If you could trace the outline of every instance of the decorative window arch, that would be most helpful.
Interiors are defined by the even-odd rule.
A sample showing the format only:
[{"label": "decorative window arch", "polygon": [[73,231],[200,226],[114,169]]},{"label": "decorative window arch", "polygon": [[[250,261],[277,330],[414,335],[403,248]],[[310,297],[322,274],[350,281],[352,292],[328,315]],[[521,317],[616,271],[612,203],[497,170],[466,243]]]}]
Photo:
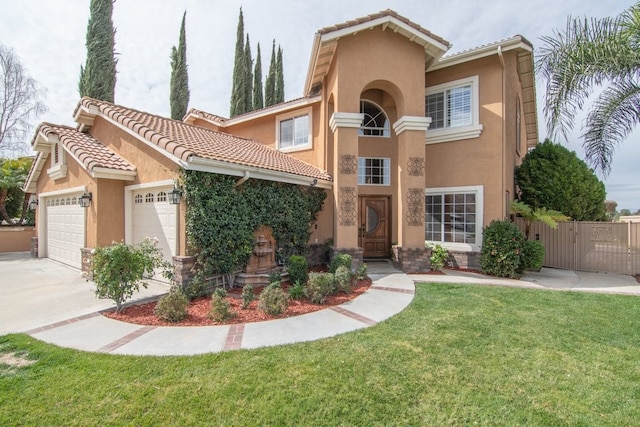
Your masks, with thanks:
[{"label": "decorative window arch", "polygon": [[364,116],[363,123],[359,130],[359,136],[367,136],[390,137],[390,131],[389,120],[384,111],[379,106],[372,102],[367,100],[360,100],[360,111]]}]

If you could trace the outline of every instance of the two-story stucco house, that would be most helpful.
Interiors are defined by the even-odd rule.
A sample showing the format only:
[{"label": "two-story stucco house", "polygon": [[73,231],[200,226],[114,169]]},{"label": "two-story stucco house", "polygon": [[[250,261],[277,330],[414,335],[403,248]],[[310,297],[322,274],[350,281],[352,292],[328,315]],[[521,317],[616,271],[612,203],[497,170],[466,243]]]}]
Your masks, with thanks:
[{"label": "two-story stucco house", "polygon": [[[425,270],[425,242],[440,243],[452,251],[460,265],[475,265],[482,241],[482,228],[494,219],[505,217],[514,194],[514,168],[538,141],[532,47],[525,38],[517,36],[448,56],[449,42],[390,10],[319,30],[315,35],[304,92],[300,98],[229,119],[191,108],[182,122],[83,97],[75,109],[76,129],[42,123],[33,139],[33,148],[39,152],[24,189],[38,196],[37,254],[81,267],[81,251],[118,240],[134,243],[147,236],[158,236],[167,256],[173,256],[177,264],[188,258],[184,221],[186,206],[169,204],[169,196],[180,168],[305,185],[316,185],[329,193],[312,234],[312,242],[332,240],[335,249],[361,259],[395,257],[402,268],[408,271]],[[79,206],[80,197],[88,208]]]}]

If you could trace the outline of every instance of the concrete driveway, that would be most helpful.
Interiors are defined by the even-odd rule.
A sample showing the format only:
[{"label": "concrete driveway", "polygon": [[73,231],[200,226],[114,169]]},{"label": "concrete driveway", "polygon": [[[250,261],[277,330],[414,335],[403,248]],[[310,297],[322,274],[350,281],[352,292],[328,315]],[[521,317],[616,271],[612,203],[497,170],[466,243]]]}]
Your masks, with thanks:
[{"label": "concrete driveway", "polygon": [[[83,278],[80,271],[47,259],[32,258],[29,253],[18,253],[0,254],[0,335],[8,333],[21,332],[116,306],[110,299],[101,300],[95,296],[95,284]],[[134,295],[134,300],[162,294],[168,292],[169,286],[154,282],[149,282],[149,287]]]}]

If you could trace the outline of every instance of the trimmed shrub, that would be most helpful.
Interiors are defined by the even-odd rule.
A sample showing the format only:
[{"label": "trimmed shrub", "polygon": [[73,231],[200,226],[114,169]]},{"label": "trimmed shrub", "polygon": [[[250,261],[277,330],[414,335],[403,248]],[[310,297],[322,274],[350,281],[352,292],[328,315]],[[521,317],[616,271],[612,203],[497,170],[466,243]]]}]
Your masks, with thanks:
[{"label": "trimmed shrub", "polygon": [[308,266],[306,258],[302,256],[296,255],[291,255],[288,260],[288,268],[289,278],[292,283],[298,283],[305,284],[308,279]]},{"label": "trimmed shrub", "polygon": [[523,270],[522,261],[522,254],[525,237],[512,222],[505,220],[493,220],[483,231],[483,241],[480,260],[481,270],[483,273],[499,277],[518,278]]},{"label": "trimmed shrub", "polygon": [[305,286],[300,282],[298,281],[294,283],[294,284],[289,290],[289,299],[294,300],[298,300],[304,298],[307,294],[307,292]]},{"label": "trimmed shrub", "polygon": [[367,272],[367,268],[368,268],[366,263],[362,263],[358,268],[356,271],[356,280],[364,280],[368,277]]},{"label": "trimmed shrub", "polygon": [[449,256],[448,250],[443,247],[439,244],[428,244],[427,248],[431,250],[430,261],[431,266],[431,270],[438,271],[446,265],[447,260]]},{"label": "trimmed shrub", "polygon": [[543,243],[537,240],[525,240],[522,253],[522,258],[523,268],[526,270],[539,271],[542,267],[544,262],[545,250]]},{"label": "trimmed shrub", "polygon": [[288,308],[288,296],[282,289],[279,282],[273,282],[261,291],[258,305],[258,309],[269,315],[274,316],[283,313]]},{"label": "trimmed shrub", "polygon": [[222,289],[216,289],[212,296],[211,301],[211,306],[209,314],[209,317],[213,320],[217,322],[221,322],[226,320],[234,316],[235,314],[231,309],[230,303],[226,299],[226,292]]},{"label": "trimmed shrub", "polygon": [[350,271],[352,267],[352,256],[348,254],[342,254],[340,253],[335,255],[330,264],[328,271],[331,273],[335,273],[338,267],[344,266]]},{"label": "trimmed shrub", "polygon": [[336,270],[335,275],[334,273],[335,281],[338,290],[347,293],[347,294],[351,292],[351,281],[352,275],[348,268],[341,264]]},{"label": "trimmed shrub", "polygon": [[249,284],[246,284],[242,289],[242,308],[245,309],[250,305],[254,298],[253,286]]},{"label": "trimmed shrub", "polygon": [[172,291],[171,292],[161,297],[154,310],[154,314],[161,319],[170,322],[178,322],[184,319],[187,315],[188,299],[181,291]]},{"label": "trimmed shrub", "polygon": [[278,270],[273,270],[269,275],[269,282],[270,284],[277,283],[280,285],[282,281],[282,276],[280,271]]},{"label": "trimmed shrub", "polygon": [[335,291],[335,276],[331,273],[321,273],[311,272],[309,275],[309,281],[307,287],[307,293],[310,301],[316,304],[323,304],[327,296],[332,295]]}]

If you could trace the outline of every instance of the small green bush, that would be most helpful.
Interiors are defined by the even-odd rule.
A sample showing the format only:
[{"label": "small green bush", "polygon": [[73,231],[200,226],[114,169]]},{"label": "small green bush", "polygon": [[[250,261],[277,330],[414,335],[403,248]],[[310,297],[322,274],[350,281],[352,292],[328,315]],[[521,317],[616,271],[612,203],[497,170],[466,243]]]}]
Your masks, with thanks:
[{"label": "small green bush", "polygon": [[308,266],[306,258],[302,256],[296,255],[291,255],[288,260],[288,268],[289,278],[292,284],[293,283],[299,282],[303,284],[307,282],[308,278]]},{"label": "small green bush", "polygon": [[545,250],[543,243],[537,240],[525,240],[522,253],[522,258],[523,266],[525,270],[539,271],[542,267],[544,262]]},{"label": "small green bush", "polygon": [[197,298],[202,296],[207,295],[207,287],[203,272],[199,271],[193,278],[190,282],[182,286],[182,292],[189,300],[193,300]]},{"label": "small green bush", "polygon": [[367,272],[368,267],[366,263],[363,263],[357,268],[356,273],[356,280],[364,280],[368,277]]},{"label": "small green bush", "polygon": [[154,310],[154,314],[161,319],[170,322],[178,322],[184,319],[187,315],[188,299],[181,291],[172,291],[171,292],[161,297]]},{"label": "small green bush", "polygon": [[348,294],[351,292],[351,280],[352,276],[349,269],[343,265],[340,265],[336,270],[335,275],[334,273],[335,281],[338,290]]},{"label": "small green bush", "polygon": [[483,231],[483,241],[480,260],[481,270],[483,273],[499,277],[518,278],[523,270],[522,261],[522,254],[525,237],[514,224],[506,220],[493,220]]},{"label": "small green bush", "polygon": [[430,261],[432,271],[438,271],[446,265],[447,260],[449,256],[448,250],[443,247],[439,244],[428,244],[427,248],[431,250]]},{"label": "small green bush", "polygon": [[288,308],[288,296],[282,289],[279,282],[273,282],[265,288],[263,290],[260,294],[258,306],[258,309],[269,315],[274,316],[283,313]]},{"label": "small green bush", "polygon": [[335,272],[339,266],[345,266],[350,271],[352,267],[352,255],[339,253],[335,255],[331,261],[328,271],[331,273],[335,273]]},{"label": "small green bush", "polygon": [[282,281],[282,276],[280,271],[276,270],[273,270],[269,275],[269,284],[276,283],[280,284]]},{"label": "small green bush", "polygon": [[307,292],[305,286],[300,282],[298,281],[294,283],[294,284],[289,290],[289,299],[294,300],[298,300],[304,298],[307,294]]},{"label": "small green bush", "polygon": [[211,306],[209,314],[209,317],[213,320],[217,322],[221,322],[226,320],[234,316],[235,314],[231,309],[230,303],[226,299],[226,293],[223,289],[221,293],[220,290],[222,289],[216,289],[211,298]]},{"label": "small green bush", "polygon": [[246,309],[254,299],[254,290],[252,285],[250,284],[246,284],[242,289],[242,305],[241,305],[243,309]]},{"label": "small green bush", "polygon": [[310,301],[316,304],[324,304],[326,297],[332,294],[336,291],[335,278],[334,274],[330,273],[321,273],[311,272],[309,275],[309,281],[307,287],[307,293]]}]

